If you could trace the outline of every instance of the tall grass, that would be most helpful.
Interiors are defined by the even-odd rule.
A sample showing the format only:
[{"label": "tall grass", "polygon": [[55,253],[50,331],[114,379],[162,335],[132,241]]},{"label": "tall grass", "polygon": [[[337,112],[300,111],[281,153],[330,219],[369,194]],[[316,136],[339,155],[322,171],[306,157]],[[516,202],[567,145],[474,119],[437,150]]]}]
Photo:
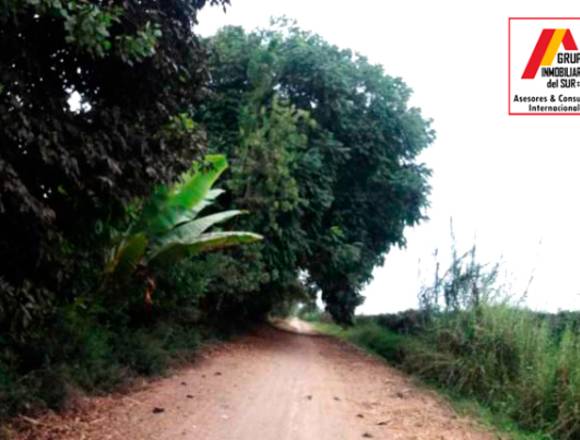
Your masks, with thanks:
[{"label": "tall grass", "polygon": [[540,320],[531,312],[510,307],[506,305],[482,304],[476,309],[446,314],[433,320],[413,343],[405,346],[401,364],[405,370],[412,372],[427,380],[435,382],[463,395],[476,398],[490,407],[510,416],[523,427],[532,430],[544,430],[561,439],[580,439],[580,336],[568,329],[558,338],[550,330],[548,322]]},{"label": "tall grass", "polygon": [[554,315],[534,312],[515,305],[497,281],[498,266],[479,265],[473,249],[461,256],[454,252],[452,265],[444,274],[436,274],[434,284],[423,289],[420,295],[422,311],[362,318],[355,327],[345,332],[347,339],[380,355],[426,381],[443,387],[458,395],[476,399],[497,414],[505,415],[527,431],[543,431],[555,438],[568,440],[580,439],[580,334],[578,328],[579,313],[570,312]]}]

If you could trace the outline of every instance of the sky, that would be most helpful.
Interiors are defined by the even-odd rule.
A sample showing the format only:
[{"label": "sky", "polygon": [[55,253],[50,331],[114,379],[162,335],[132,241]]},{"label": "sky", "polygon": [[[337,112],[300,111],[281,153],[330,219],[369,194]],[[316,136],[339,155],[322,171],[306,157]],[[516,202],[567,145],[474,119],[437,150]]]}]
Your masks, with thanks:
[{"label": "sky", "polygon": [[299,27],[318,33],[333,44],[359,52],[384,68],[388,75],[401,77],[415,91],[410,104],[421,108],[424,115],[432,120],[438,139],[418,158],[433,170],[428,221],[406,231],[407,246],[402,249],[395,248],[386,256],[384,265],[375,269],[373,281],[362,291],[367,301],[356,311],[363,314],[394,312],[417,306],[417,293],[422,283],[432,278],[434,267],[433,251],[438,248],[443,265],[451,244],[450,225],[451,217],[458,250],[467,250],[475,242],[480,261],[491,262],[500,260],[512,295],[521,296],[533,275],[525,305],[537,310],[580,309],[580,174],[579,170],[580,116],[507,116],[508,17],[570,17],[578,15],[577,2],[534,0],[502,2],[428,1],[409,0],[398,2],[375,0],[344,1],[340,0],[233,0],[226,12],[216,7],[204,9],[200,15],[199,34],[210,35],[224,25],[239,25],[249,30],[267,26],[271,17],[284,15],[297,20]]}]

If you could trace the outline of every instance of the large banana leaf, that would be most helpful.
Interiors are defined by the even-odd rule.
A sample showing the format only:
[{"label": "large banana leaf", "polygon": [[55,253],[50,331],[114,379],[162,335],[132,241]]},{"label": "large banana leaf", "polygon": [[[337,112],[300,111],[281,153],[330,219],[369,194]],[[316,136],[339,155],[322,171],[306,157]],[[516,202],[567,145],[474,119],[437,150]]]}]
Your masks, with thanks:
[{"label": "large banana leaf", "polygon": [[237,210],[221,212],[198,218],[199,213],[213,202],[224,191],[210,188],[228,166],[224,155],[210,155],[205,158],[205,166],[194,164],[190,172],[183,175],[178,183],[170,187],[159,187],[144,206],[139,219],[127,234],[119,246],[115,247],[104,271],[109,275],[121,276],[133,273],[140,263],[149,266],[175,262],[196,253],[252,242],[262,239],[260,235],[247,232],[227,232],[205,233],[208,229],[218,223],[225,221],[243,213]]},{"label": "large banana leaf", "polygon": [[195,242],[201,234],[211,227],[217,224],[244,213],[244,211],[236,210],[230,210],[217,213],[196,219],[183,224],[177,227],[162,237],[155,243],[155,247],[151,251],[148,260],[151,261],[159,254],[163,253],[167,248],[171,247],[175,244],[183,244],[187,245]]},{"label": "large banana leaf", "polygon": [[126,277],[133,273],[145,255],[145,251],[148,243],[148,238],[142,233],[127,236],[115,249],[106,263],[105,270],[105,274],[110,275],[115,275],[119,277]]},{"label": "large banana leaf", "polygon": [[243,244],[247,244],[262,240],[263,236],[259,234],[242,231],[230,231],[226,232],[213,232],[202,234],[196,242],[189,247],[189,251],[193,254],[203,252],[222,249],[228,247]]},{"label": "large banana leaf", "polygon": [[243,244],[251,243],[264,239],[261,235],[248,232],[232,231],[226,232],[205,233],[199,236],[190,243],[178,242],[174,242],[164,247],[164,249],[149,260],[149,264],[167,265],[189,256],[202,252],[217,250],[232,246]]},{"label": "large banana leaf", "polygon": [[227,161],[225,155],[208,155],[204,158],[204,162],[210,166],[206,169],[202,169],[202,165],[195,163],[192,171],[185,174],[179,182],[173,186],[172,190],[173,196],[171,200],[171,204],[189,209],[203,200],[213,184],[228,167]]},{"label": "large banana leaf", "polygon": [[181,224],[192,220],[196,218],[199,213],[204,209],[212,204],[215,200],[218,197],[225,192],[223,189],[211,189],[207,194],[205,198],[190,210],[183,213],[180,217],[177,222],[177,227]]},{"label": "large banana leaf", "polygon": [[204,203],[213,184],[228,166],[224,155],[207,155],[204,162],[210,165],[205,167],[197,163],[193,166],[191,171],[183,175],[179,182],[169,189],[159,188],[146,204],[136,225],[136,230],[145,231],[148,236],[159,236],[169,231],[181,222],[191,217],[192,210],[199,212],[195,207],[201,203],[203,208],[221,193],[217,192],[212,193],[212,199]]}]

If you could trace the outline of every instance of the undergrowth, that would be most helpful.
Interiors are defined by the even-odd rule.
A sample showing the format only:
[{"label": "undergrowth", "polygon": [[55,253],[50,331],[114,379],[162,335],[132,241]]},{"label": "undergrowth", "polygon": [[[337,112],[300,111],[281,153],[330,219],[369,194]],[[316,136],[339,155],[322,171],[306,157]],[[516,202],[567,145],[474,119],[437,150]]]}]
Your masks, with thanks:
[{"label": "undergrowth", "polygon": [[415,336],[401,335],[384,328],[375,323],[356,324],[349,328],[343,328],[335,324],[318,322],[314,324],[317,330],[325,334],[331,335],[350,342],[359,347],[386,360],[391,364],[409,373],[415,374],[422,380],[423,386],[432,387],[439,393],[447,397],[457,412],[463,415],[468,415],[476,418],[485,426],[498,432],[500,436],[506,435],[513,440],[551,440],[555,438],[544,432],[534,432],[526,430],[516,423],[511,417],[498,411],[475,398],[462,394],[459,390],[451,388],[431,377],[419,373],[420,368],[413,368],[407,357],[413,353],[426,350],[425,343]]},{"label": "undergrowth", "polygon": [[454,397],[477,403],[484,418],[498,426],[511,426],[516,434],[537,433],[524,438],[550,438],[566,440],[580,439],[580,313],[574,312],[547,313],[528,310],[512,300],[506,288],[497,282],[498,265],[489,266],[478,263],[473,248],[461,256],[453,249],[453,261],[448,270],[440,275],[438,263],[433,285],[423,288],[419,294],[421,310],[369,317],[360,317],[353,327],[343,329],[328,323],[316,324],[322,331],[343,338],[384,358],[401,369],[435,386]]},{"label": "undergrowth", "polygon": [[[71,332],[68,339],[61,335],[58,339],[58,345],[48,346],[27,347],[29,359],[12,356],[9,350],[5,350],[0,357],[0,419],[19,413],[46,408],[61,409],[65,407],[70,397],[82,392],[97,393],[105,392],[130,383],[132,379],[138,376],[156,376],[165,373],[169,367],[192,358],[199,347],[204,334],[199,329],[160,322],[152,328],[127,328],[122,332],[114,332],[97,325],[86,325],[84,331]],[[29,369],[26,364],[26,360],[43,365],[39,368]],[[40,355],[43,359],[34,359]]]}]

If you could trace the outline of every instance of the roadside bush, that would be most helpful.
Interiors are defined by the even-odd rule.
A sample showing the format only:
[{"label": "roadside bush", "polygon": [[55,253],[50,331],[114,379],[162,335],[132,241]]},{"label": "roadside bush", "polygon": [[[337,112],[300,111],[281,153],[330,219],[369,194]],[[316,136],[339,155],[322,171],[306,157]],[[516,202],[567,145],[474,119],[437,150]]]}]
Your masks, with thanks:
[{"label": "roadside bush", "polygon": [[440,317],[420,338],[421,344],[406,350],[403,367],[425,379],[445,386],[463,395],[474,397],[491,407],[508,414],[524,428],[546,430],[564,439],[580,438],[579,386],[580,364],[580,336],[567,329],[559,341],[550,332],[548,322],[537,322],[533,313],[508,307],[504,305],[485,305],[474,311],[467,311],[458,315]]},{"label": "roadside bush", "polygon": [[410,309],[402,312],[391,314],[384,314],[369,316],[361,316],[357,317],[357,323],[374,322],[380,326],[399,334],[416,334],[422,332],[425,328],[425,324],[429,316],[423,311]]},{"label": "roadside bush", "polygon": [[455,253],[451,267],[442,275],[437,273],[435,285],[422,289],[423,309],[419,311],[409,311],[398,314],[358,317],[355,326],[338,333],[343,337],[383,357],[400,368],[421,378],[427,382],[441,386],[457,395],[474,398],[497,413],[508,416],[526,430],[546,432],[555,438],[569,440],[580,438],[580,334],[578,330],[578,312],[560,312],[556,314],[538,313],[512,305],[508,296],[497,284],[497,267],[478,264],[473,249],[462,256]]},{"label": "roadside bush", "polygon": [[[191,358],[200,346],[201,336],[200,324],[194,326],[186,317],[191,315],[179,309],[177,301],[172,308],[166,306],[147,321],[142,321],[143,315],[129,309],[113,314],[112,321],[102,316],[98,306],[85,303],[82,307],[73,305],[60,311],[45,334],[18,346],[11,344],[0,344],[0,419],[20,412],[43,408],[60,409],[66,404],[71,393],[78,389],[87,392],[103,392],[130,381],[137,375],[162,375],[170,365]],[[213,331],[208,329],[205,338]],[[197,310],[190,304],[190,309]],[[123,319],[117,320],[120,315]]]},{"label": "roadside bush", "polygon": [[0,418],[6,417],[14,412],[19,406],[23,398],[26,394],[26,390],[16,376],[14,371],[9,366],[5,359],[0,362]]},{"label": "roadside bush", "polygon": [[151,376],[161,374],[167,367],[168,354],[163,345],[163,341],[157,338],[149,332],[143,329],[139,329],[131,334],[119,339],[120,361],[138,374]]},{"label": "roadside bush", "polygon": [[405,352],[404,348],[406,340],[405,337],[395,333],[386,331],[376,323],[369,322],[365,324],[356,326],[349,331],[349,340],[360,346],[362,346],[392,362],[396,363],[400,363],[404,360]]},{"label": "roadside bush", "polygon": [[425,309],[430,311],[429,323],[420,336],[421,348],[407,351],[403,367],[430,381],[434,381],[466,396],[474,397],[495,409],[509,415],[523,427],[532,430],[545,430],[562,439],[580,438],[580,381],[580,340],[575,313],[541,314],[513,305],[508,294],[497,283],[498,265],[486,266],[477,262],[474,249],[460,257],[454,250],[451,268],[442,276],[437,274],[435,286],[423,290],[432,296],[423,296]]}]

